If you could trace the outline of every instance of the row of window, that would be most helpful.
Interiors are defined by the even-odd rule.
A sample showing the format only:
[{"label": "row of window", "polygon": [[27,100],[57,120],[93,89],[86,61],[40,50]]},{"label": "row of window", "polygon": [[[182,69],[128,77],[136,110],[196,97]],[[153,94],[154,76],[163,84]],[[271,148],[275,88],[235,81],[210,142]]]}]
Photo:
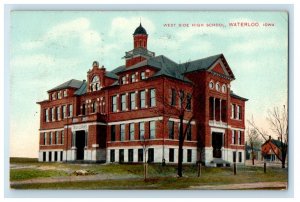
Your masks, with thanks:
[{"label": "row of window", "polygon": [[51,95],[51,100],[62,99],[63,97],[67,97],[67,90],[65,90],[61,91],[53,92]]},{"label": "row of window", "polygon": [[[63,159],[63,151],[54,151],[54,156],[52,156],[52,151],[48,152],[48,160],[49,162],[54,161],[59,161],[58,156],[60,156],[60,161],[64,160]],[[42,161],[45,162],[47,161],[47,152],[43,152],[43,154]]]},{"label": "row of window", "polygon": [[242,118],[242,107],[238,105],[234,104],[231,104],[231,117],[232,119],[236,119],[241,120]]},{"label": "row of window", "polygon": [[50,132],[46,133],[48,132],[41,133],[42,135],[42,140],[41,144],[44,145],[51,145],[64,144],[64,131],[53,131],[55,132]]},{"label": "row of window", "polygon": [[[147,149],[138,149],[137,152],[138,152],[137,157],[138,157],[137,162],[144,162],[146,155],[147,153],[148,155],[147,162],[149,163],[154,162],[154,148],[149,148]],[[134,149],[128,149],[128,162],[134,162]],[[119,157],[118,162],[121,163],[125,162],[124,159],[124,149],[120,149],[118,150],[119,154]],[[175,149],[174,148],[170,148],[169,151],[169,162],[174,162],[174,153]],[[116,154],[116,150],[110,150],[110,162],[115,162],[116,160],[115,158]],[[192,162],[192,151],[191,149],[187,149],[187,162]]]},{"label": "row of window", "polygon": [[[138,140],[144,140],[145,138],[145,124],[149,124],[149,139],[155,139],[156,137],[156,122],[154,121],[150,121],[148,122],[139,122],[138,125]],[[128,127],[129,128],[128,133],[128,139],[125,138],[126,136],[125,124],[120,124],[119,126],[120,128],[119,133],[120,137],[120,141],[131,140],[135,140],[135,127],[134,123],[130,123]],[[175,130],[175,122],[173,121],[169,121],[168,123],[169,139],[174,139],[175,135],[174,136]],[[116,125],[111,125],[111,141],[116,141]],[[191,141],[192,139],[192,132],[191,125],[188,126],[186,133],[186,140]],[[178,133],[179,135],[180,128],[180,124],[178,124]]]},{"label": "row of window", "polygon": [[234,144],[243,145],[242,138],[242,131],[236,130],[232,130],[232,144]]},{"label": "row of window", "polygon": [[[155,139],[156,137],[156,122],[154,121],[150,121],[148,122],[149,126],[149,139]],[[144,140],[145,138],[145,126],[146,122],[139,122],[138,125],[139,126],[138,137],[139,140]],[[129,135],[129,139],[127,140],[135,140],[135,128],[134,123],[130,123],[129,126],[129,132],[128,130]],[[120,141],[125,141],[126,139],[125,137],[126,133],[125,128],[125,124],[121,124],[119,125],[120,129]],[[111,141],[116,141],[116,125],[111,125]]]},{"label": "row of window", "polygon": [[[133,110],[138,108],[145,108],[146,106],[146,90],[140,90],[138,94],[139,98],[139,102],[137,107],[136,100],[136,94],[137,93],[133,92],[128,93],[129,99],[129,104],[127,104],[127,96],[126,94],[122,94],[121,93],[119,102],[120,104],[118,109],[118,96],[116,95],[111,97],[111,111],[113,112],[117,112],[119,109],[120,111]],[[154,89],[150,89],[149,104],[150,107],[155,107],[156,105],[156,90]],[[128,105],[128,109],[127,107]]]},{"label": "row of window", "polygon": [[89,105],[84,103],[84,104],[81,105],[81,114],[84,115],[88,114],[88,111],[92,112],[91,113],[99,112],[102,113],[100,114],[105,113],[105,103],[104,101],[99,104],[95,101],[91,101],[90,110],[88,110],[88,109]]},{"label": "row of window", "polygon": [[[138,77],[136,73],[134,73],[130,75],[129,80],[130,83],[133,83],[138,81]],[[125,85],[123,84],[128,84],[127,80],[127,76],[122,76],[120,80],[120,84]],[[140,74],[139,80],[140,78],[140,80],[144,80],[146,79],[146,75],[145,71],[142,71]]]},{"label": "row of window", "polygon": [[178,92],[174,89],[171,89],[171,94],[170,105],[172,106],[176,106],[177,94],[178,93],[178,105],[180,108],[184,108],[188,110],[191,110],[191,103],[192,95],[189,93],[186,94],[183,90],[181,90]]},{"label": "row of window", "polygon": [[67,105],[64,105],[50,108],[46,109],[44,109],[44,121],[47,122],[58,120],[64,119],[68,117],[72,117],[73,115],[73,105],[71,104]]},{"label": "row of window", "polygon": [[210,89],[214,89],[219,92],[221,91],[222,93],[226,93],[227,89],[226,84],[223,84],[221,88],[221,84],[218,82],[217,81],[216,86],[213,81],[210,81],[209,83],[209,87]]},{"label": "row of window", "polygon": [[[168,121],[168,129],[169,139],[174,139],[175,123],[174,121]],[[186,132],[186,140],[191,141],[192,139],[192,134],[191,125],[189,125]],[[178,136],[179,138],[180,127],[180,123],[178,123]],[[182,130],[185,131],[185,130],[186,129]]]}]

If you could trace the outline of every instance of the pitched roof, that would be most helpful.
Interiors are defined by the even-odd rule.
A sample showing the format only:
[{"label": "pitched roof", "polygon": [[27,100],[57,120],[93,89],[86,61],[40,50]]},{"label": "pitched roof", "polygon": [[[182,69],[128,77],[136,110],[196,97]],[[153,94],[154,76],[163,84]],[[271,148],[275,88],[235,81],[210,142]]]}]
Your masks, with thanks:
[{"label": "pitched roof", "polygon": [[73,79],[70,80],[59,85],[54,88],[53,88],[49,90],[48,91],[48,92],[52,92],[53,91],[65,89],[70,88],[74,88],[78,89],[82,84],[84,82],[79,80]]},{"label": "pitched roof", "polygon": [[86,93],[87,87],[87,82],[84,80],[82,83],[82,84],[79,89],[78,89],[73,93],[76,95],[82,95]]},{"label": "pitched roof", "polygon": [[237,95],[235,93],[234,94],[232,90],[230,93],[231,97],[233,97],[244,101],[248,101],[248,99]]}]

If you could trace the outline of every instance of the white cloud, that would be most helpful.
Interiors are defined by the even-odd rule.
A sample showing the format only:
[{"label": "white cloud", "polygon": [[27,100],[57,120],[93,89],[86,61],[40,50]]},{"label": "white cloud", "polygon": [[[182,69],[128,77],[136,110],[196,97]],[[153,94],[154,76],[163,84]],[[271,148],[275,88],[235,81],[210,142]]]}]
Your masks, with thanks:
[{"label": "white cloud", "polygon": [[[109,36],[114,37],[123,39],[127,41],[129,37],[133,34],[135,29],[139,26],[140,18],[138,17],[132,17],[128,18],[122,17],[117,17],[112,20]],[[155,26],[152,21],[147,18],[142,18],[142,25],[146,30],[148,34],[153,34],[155,31]]]},{"label": "white cloud", "polygon": [[75,41],[80,43],[84,49],[92,49],[99,46],[101,42],[101,37],[96,30],[91,29],[89,20],[85,18],[78,18],[71,21],[64,22],[50,28],[44,35],[39,38],[32,41],[27,41],[22,43],[21,46],[24,50],[33,50],[45,47],[51,45],[57,45],[63,47],[71,47]]}]

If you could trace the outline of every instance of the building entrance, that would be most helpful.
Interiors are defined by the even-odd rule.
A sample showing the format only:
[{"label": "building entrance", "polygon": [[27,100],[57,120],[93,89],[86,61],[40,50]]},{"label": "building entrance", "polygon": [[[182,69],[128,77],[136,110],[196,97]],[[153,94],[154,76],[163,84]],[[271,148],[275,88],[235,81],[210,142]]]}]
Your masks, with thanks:
[{"label": "building entrance", "polygon": [[85,131],[83,130],[81,131],[76,131],[76,142],[77,154],[76,159],[79,160],[84,160],[84,155],[85,139]]},{"label": "building entrance", "polygon": [[212,135],[212,140],[213,154],[213,158],[222,158],[222,153],[221,149],[223,144],[223,133],[213,132]]}]

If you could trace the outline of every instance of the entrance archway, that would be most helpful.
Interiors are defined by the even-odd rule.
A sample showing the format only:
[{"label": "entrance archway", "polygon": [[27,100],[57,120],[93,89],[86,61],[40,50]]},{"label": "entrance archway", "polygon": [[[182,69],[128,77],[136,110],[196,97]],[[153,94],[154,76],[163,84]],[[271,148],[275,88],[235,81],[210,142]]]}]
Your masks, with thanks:
[{"label": "entrance archway", "polygon": [[76,144],[77,152],[76,159],[79,160],[84,160],[84,155],[85,139],[85,131],[83,130],[79,130],[81,131],[76,131]]},{"label": "entrance archway", "polygon": [[212,140],[213,154],[213,158],[222,158],[222,150],[221,150],[223,143],[223,133],[217,132],[212,132]]}]

